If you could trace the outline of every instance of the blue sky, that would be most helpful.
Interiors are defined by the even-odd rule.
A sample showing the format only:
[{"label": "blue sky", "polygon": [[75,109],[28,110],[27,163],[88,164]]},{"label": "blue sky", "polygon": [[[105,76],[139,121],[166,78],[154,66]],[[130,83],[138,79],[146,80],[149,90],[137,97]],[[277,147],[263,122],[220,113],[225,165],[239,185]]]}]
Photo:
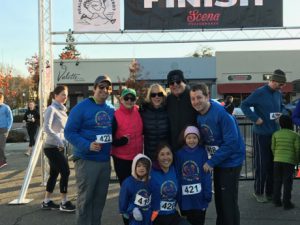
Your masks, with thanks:
[{"label": "blue sky", "polygon": [[[17,70],[15,74],[28,75],[25,64],[25,59],[30,57],[38,52],[38,0],[21,0],[17,1],[5,0],[1,0],[0,21],[0,63],[5,65],[12,66]],[[199,44],[181,44],[176,46],[169,44],[159,46],[160,52],[152,45],[120,45],[114,46],[110,45],[106,46],[101,45],[93,46],[81,45],[76,48],[82,53],[82,57],[87,58],[117,58],[162,57],[184,57],[199,47]],[[213,43],[201,43],[202,46],[210,46],[216,51],[249,50],[283,50],[300,49],[300,40],[298,41],[283,41],[261,42],[257,43],[253,42]],[[66,31],[73,28],[72,19],[72,0],[52,0],[52,19],[53,31]],[[300,19],[294,19],[298,17],[300,9],[300,0],[284,0],[284,26],[300,26]],[[59,53],[65,46],[53,46],[54,54],[54,58],[57,58]]]}]

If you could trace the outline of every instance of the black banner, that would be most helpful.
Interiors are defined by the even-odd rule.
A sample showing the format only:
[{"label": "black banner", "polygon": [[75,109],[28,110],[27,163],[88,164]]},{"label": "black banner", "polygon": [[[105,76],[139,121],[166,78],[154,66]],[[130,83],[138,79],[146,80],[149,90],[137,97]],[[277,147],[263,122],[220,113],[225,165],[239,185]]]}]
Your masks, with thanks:
[{"label": "black banner", "polygon": [[125,30],[166,30],[175,29],[228,28],[273,27],[279,27],[283,26],[283,5],[282,0],[124,0],[125,16]]}]

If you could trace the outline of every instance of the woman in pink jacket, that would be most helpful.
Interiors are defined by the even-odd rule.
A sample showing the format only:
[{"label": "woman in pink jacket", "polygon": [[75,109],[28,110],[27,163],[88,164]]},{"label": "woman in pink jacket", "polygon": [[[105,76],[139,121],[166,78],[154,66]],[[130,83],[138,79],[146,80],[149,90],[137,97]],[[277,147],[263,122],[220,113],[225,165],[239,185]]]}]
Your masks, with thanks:
[{"label": "woman in pink jacket", "polygon": [[[116,174],[121,185],[124,180],[131,175],[131,168],[134,157],[138,154],[143,152],[143,138],[142,134],[143,130],[142,120],[139,113],[137,104],[135,104],[137,99],[136,95],[136,91],[130,88],[127,88],[122,91],[120,101],[120,107],[116,110],[115,115],[115,119],[113,123],[113,140],[112,155]],[[124,224],[128,224],[128,220],[124,219]]]}]

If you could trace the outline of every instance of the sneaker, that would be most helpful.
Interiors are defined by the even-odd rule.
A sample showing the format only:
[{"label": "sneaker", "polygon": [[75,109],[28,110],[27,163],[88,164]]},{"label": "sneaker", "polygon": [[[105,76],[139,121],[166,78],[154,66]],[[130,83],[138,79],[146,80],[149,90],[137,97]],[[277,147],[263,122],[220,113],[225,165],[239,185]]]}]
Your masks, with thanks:
[{"label": "sneaker", "polygon": [[6,161],[2,161],[4,162],[0,162],[0,168],[2,168],[8,165]]},{"label": "sneaker", "polygon": [[43,201],[41,205],[42,210],[43,209],[50,210],[55,209],[59,209],[60,208],[58,204],[55,204],[52,200],[50,201],[47,203],[46,203]]},{"label": "sneaker", "polygon": [[295,205],[293,203],[289,202],[290,203],[284,203],[283,209],[284,208],[285,210],[289,210],[295,208]]},{"label": "sneaker", "polygon": [[73,212],[77,209],[76,208],[70,201],[68,201],[64,204],[60,203],[60,211],[69,212]]},{"label": "sneaker", "polygon": [[259,195],[255,193],[253,193],[253,195],[255,198],[257,202],[262,203],[266,203],[267,201],[267,200],[264,195]]}]

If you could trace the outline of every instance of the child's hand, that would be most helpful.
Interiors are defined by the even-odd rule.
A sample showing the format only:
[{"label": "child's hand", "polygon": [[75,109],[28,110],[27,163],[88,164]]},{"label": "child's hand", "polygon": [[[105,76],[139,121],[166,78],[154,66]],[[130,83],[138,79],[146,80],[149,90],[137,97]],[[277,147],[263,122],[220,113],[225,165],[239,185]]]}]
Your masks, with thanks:
[{"label": "child's hand", "polygon": [[143,219],[143,217],[140,211],[136,206],[133,210],[133,216],[136,221],[142,221]]},{"label": "child's hand", "polygon": [[158,211],[153,211],[151,216],[151,220],[152,222],[156,219],[158,215]]},{"label": "child's hand", "polygon": [[203,166],[203,168],[206,173],[209,172],[213,172],[213,168],[208,165],[206,162]]}]

